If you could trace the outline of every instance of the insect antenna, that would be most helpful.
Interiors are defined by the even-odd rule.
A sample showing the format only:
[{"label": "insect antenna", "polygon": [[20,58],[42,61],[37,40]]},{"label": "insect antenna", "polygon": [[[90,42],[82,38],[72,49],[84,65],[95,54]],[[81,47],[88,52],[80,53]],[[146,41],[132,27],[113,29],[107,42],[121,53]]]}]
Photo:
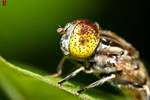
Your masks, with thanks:
[{"label": "insect antenna", "polygon": [[60,25],[58,25],[59,27],[57,30],[58,33],[63,34],[65,33],[64,27],[63,29]]}]

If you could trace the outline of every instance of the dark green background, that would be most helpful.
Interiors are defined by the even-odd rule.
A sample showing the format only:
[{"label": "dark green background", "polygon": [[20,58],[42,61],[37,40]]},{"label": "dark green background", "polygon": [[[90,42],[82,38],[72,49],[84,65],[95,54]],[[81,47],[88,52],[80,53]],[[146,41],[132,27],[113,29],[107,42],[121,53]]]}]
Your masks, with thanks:
[{"label": "dark green background", "polygon": [[[97,21],[101,25],[102,29],[110,30],[116,33],[124,38],[135,46],[139,51],[142,58],[147,62],[150,60],[149,50],[149,45],[150,41],[149,36],[150,32],[149,31],[149,24],[148,22],[150,17],[149,15],[148,3],[144,0],[130,0],[132,1],[124,0],[7,0],[7,6],[2,8],[2,0],[0,0],[0,55],[6,59],[13,62],[20,62],[26,64],[35,66],[40,69],[45,71],[48,73],[53,73],[56,71],[56,67],[59,61],[63,55],[60,49],[59,42],[61,36],[56,32],[58,25],[63,26],[70,21],[77,19],[88,19],[93,21]],[[68,64],[67,67],[71,69],[73,67]]]}]

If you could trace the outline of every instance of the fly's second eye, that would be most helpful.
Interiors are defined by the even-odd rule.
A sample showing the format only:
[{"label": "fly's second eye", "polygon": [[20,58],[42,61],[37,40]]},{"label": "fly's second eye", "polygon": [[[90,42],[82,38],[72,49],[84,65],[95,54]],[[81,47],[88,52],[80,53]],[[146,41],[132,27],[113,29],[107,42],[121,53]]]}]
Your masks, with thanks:
[{"label": "fly's second eye", "polygon": [[76,57],[79,58],[86,58],[92,55],[92,54],[95,50],[99,43],[100,39],[99,29],[97,25],[96,24],[92,24],[91,22],[83,20],[77,20],[78,23],[74,29],[74,31],[73,31],[70,39],[70,43],[69,47],[70,49],[70,53],[71,55]]}]

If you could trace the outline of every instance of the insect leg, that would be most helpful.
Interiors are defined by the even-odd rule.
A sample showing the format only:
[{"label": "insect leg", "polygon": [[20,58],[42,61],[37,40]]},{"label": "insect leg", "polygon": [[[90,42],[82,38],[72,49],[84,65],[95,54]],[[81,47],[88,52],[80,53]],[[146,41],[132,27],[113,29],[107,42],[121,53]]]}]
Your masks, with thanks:
[{"label": "insect leg", "polygon": [[145,90],[147,94],[147,100],[150,100],[150,90],[148,86],[146,85],[143,86],[143,87]]},{"label": "insect leg", "polygon": [[65,77],[62,81],[58,82],[58,84],[61,84],[68,80],[74,76],[78,74],[77,73],[81,72],[82,71],[86,69],[83,67],[81,67],[79,68],[73,72],[69,75]]},{"label": "insect leg", "polygon": [[103,78],[97,81],[92,83],[86,87],[78,91],[77,90],[77,94],[79,94],[85,91],[90,88],[92,88],[96,86],[101,85],[105,82],[116,77],[116,75],[115,74],[111,74],[111,75]]},{"label": "insect leg", "polygon": [[[128,95],[135,99],[136,100],[150,100],[150,92],[149,87],[146,83],[146,85],[144,84],[133,82],[126,80],[118,80],[120,81],[114,80],[116,81],[112,81],[116,84],[121,84],[122,85],[122,89],[126,91],[123,91],[127,94],[125,95]],[[133,93],[131,96],[131,91],[133,91]],[[137,89],[140,89],[140,91],[137,91]],[[128,85],[129,85],[131,86],[127,88]],[[124,84],[125,87],[123,87]],[[132,85],[132,89],[131,87]]]},{"label": "insect leg", "polygon": [[61,75],[62,73],[63,66],[65,61],[69,56],[64,56],[59,63],[57,69],[57,73],[55,73],[49,76],[56,77],[57,77]]}]

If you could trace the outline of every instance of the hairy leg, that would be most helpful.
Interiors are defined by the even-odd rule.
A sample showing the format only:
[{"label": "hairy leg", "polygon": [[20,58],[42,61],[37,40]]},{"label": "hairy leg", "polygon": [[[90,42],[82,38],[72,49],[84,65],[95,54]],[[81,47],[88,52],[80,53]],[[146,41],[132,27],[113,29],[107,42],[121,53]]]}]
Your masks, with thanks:
[{"label": "hairy leg", "polygon": [[57,68],[57,72],[49,76],[56,77],[57,77],[61,75],[62,73],[62,71],[65,60],[69,58],[69,56],[64,56],[59,63]]},{"label": "hairy leg", "polygon": [[69,75],[65,77],[62,81],[58,82],[58,84],[61,84],[68,80],[74,76],[78,75],[76,74],[84,70],[86,69],[83,67],[81,67],[79,68],[73,72]]},{"label": "hairy leg", "polygon": [[146,85],[143,86],[143,87],[147,94],[147,100],[150,100],[150,88]]},{"label": "hairy leg", "polygon": [[117,81],[114,81],[115,84],[120,84],[123,86],[121,87],[124,91],[124,93],[135,100],[150,100],[150,93],[149,86],[146,84],[144,84],[133,82],[126,80],[121,80]]},{"label": "hairy leg", "polygon": [[96,86],[101,85],[105,82],[112,79],[116,77],[116,75],[115,74],[111,74],[111,75],[103,78],[99,80],[92,83],[86,87],[76,92],[77,96],[78,95],[83,92],[87,90],[88,89],[92,88]]}]

